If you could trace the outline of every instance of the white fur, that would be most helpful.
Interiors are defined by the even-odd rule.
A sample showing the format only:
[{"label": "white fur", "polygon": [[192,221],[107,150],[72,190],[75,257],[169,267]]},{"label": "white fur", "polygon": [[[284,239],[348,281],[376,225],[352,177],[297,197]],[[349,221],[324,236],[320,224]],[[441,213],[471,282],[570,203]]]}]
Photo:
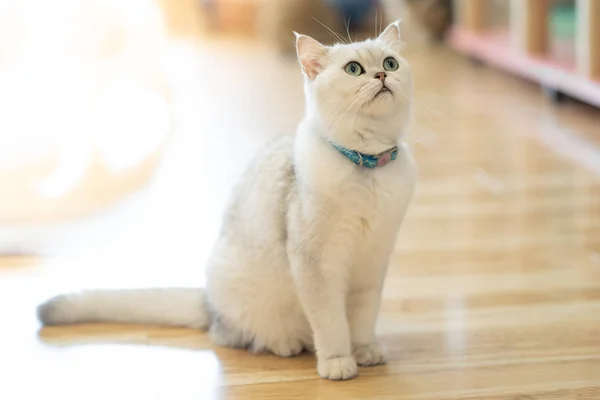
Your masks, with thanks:
[{"label": "white fur", "polygon": [[205,307],[204,291],[193,289],[173,288],[168,289],[123,290],[105,291],[91,291],[57,296],[44,306],[38,309],[40,319],[48,324],[64,324],[86,322],[111,322],[166,325],[206,329],[211,322],[207,313],[198,312]]},{"label": "white fur", "polygon": [[[408,121],[412,94],[410,70],[399,54],[399,29],[393,23],[377,40],[328,48],[305,36],[298,35],[299,59],[305,72],[307,111],[295,137],[278,139],[265,148],[253,162],[233,192],[220,235],[207,269],[206,307],[201,292],[138,292],[93,292],[55,298],[40,307],[40,319],[50,324],[84,321],[155,322],[164,324],[200,327],[210,324],[210,334],[217,344],[234,347],[248,347],[254,351],[269,351],[282,356],[293,356],[304,349],[316,350],[319,375],[331,379],[348,379],[357,375],[357,365],[375,365],[385,362],[385,356],[375,337],[375,326],[385,274],[397,233],[414,189],[415,169],[411,154],[401,140]],[[354,165],[328,143],[327,139],[365,153],[379,153],[399,143],[398,159],[380,168],[366,169]],[[388,71],[385,83],[393,92],[376,97],[383,84],[373,76],[381,71],[384,58],[395,57],[401,67],[396,71]],[[343,67],[350,61],[359,61],[367,73],[357,77],[346,74]]]}]

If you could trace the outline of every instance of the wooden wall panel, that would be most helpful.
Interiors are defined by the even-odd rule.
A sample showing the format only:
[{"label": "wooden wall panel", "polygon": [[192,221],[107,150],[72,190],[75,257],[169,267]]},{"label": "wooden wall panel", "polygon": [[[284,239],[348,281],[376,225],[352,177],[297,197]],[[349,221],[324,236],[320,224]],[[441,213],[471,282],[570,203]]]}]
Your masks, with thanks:
[{"label": "wooden wall panel", "polygon": [[484,29],[484,20],[485,0],[461,0],[456,3],[460,22],[463,28],[471,32],[477,32]]},{"label": "wooden wall panel", "polygon": [[600,0],[578,0],[578,18],[577,61],[579,73],[589,77],[600,79]]},{"label": "wooden wall panel", "polygon": [[542,55],[547,53],[548,49],[548,20],[549,2],[546,0],[511,0],[511,34],[514,47],[527,54],[536,55]]}]

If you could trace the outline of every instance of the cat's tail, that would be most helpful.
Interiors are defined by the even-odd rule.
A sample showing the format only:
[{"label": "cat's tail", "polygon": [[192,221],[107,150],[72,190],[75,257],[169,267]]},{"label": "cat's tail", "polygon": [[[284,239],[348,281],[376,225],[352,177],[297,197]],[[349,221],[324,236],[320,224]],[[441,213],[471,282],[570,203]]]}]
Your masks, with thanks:
[{"label": "cat's tail", "polygon": [[39,320],[45,325],[61,325],[81,323],[93,323],[98,322],[146,324],[207,329],[211,322],[210,314],[206,302],[204,289],[173,288],[171,289],[113,290],[97,290],[57,296],[40,305],[37,310]]}]

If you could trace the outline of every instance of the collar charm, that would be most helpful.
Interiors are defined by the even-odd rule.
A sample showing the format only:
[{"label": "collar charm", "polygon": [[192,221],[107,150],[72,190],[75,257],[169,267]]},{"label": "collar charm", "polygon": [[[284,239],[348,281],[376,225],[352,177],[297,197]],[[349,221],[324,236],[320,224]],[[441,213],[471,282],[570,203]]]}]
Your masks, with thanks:
[{"label": "collar charm", "polygon": [[397,146],[375,155],[371,155],[348,149],[334,142],[330,142],[332,146],[342,154],[352,161],[355,165],[370,168],[382,167],[397,158],[398,152],[398,148]]}]

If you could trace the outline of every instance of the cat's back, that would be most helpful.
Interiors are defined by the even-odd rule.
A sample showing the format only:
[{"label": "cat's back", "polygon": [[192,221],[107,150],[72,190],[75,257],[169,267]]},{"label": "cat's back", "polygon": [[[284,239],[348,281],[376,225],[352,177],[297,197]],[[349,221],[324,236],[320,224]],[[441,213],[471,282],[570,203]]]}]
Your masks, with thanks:
[{"label": "cat's back", "polygon": [[295,178],[293,163],[293,154],[294,138],[286,136],[281,136],[271,141],[265,146],[252,158],[245,172],[232,192],[228,209],[225,216],[223,227],[224,233],[229,233],[238,236],[246,236],[261,239],[262,236],[277,237],[285,236],[285,223],[286,201],[289,192]]},{"label": "cat's back", "polygon": [[246,172],[242,178],[239,185],[241,190],[251,190],[257,186],[269,190],[264,194],[267,194],[278,191],[278,187],[272,186],[273,184],[286,186],[293,178],[293,154],[294,138],[287,136],[280,136],[267,143],[253,158],[247,168]]}]

